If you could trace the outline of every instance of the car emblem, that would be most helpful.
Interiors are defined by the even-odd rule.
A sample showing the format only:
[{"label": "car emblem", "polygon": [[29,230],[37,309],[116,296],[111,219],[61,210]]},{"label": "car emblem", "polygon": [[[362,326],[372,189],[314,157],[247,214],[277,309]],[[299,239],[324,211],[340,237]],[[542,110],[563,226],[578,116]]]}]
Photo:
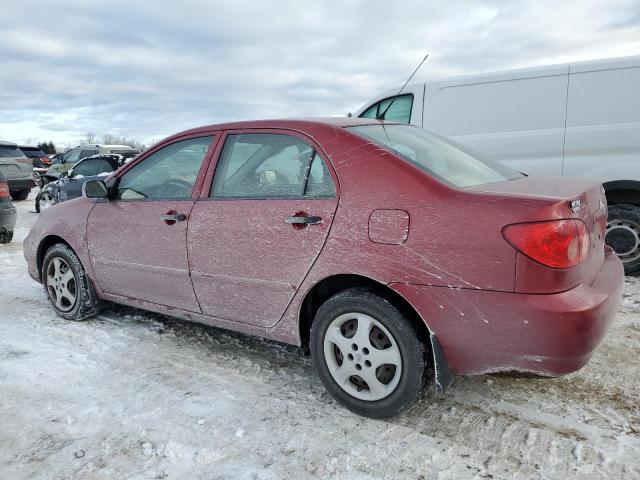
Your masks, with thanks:
[{"label": "car emblem", "polygon": [[572,213],[577,213],[580,209],[581,204],[581,200],[579,199],[575,199],[570,202],[570,208]]}]

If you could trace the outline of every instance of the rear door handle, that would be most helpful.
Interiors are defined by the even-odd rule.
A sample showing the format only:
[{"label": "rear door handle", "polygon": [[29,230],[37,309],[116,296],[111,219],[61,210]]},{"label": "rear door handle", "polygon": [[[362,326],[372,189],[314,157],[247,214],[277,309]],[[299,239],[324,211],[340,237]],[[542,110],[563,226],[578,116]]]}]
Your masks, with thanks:
[{"label": "rear door handle", "polygon": [[313,225],[318,224],[322,222],[322,218],[318,216],[293,216],[285,219],[285,223],[293,224]]},{"label": "rear door handle", "polygon": [[168,214],[162,215],[161,214],[160,219],[165,221],[166,222],[180,222],[186,220],[186,215],[181,213],[176,213],[174,214]]}]

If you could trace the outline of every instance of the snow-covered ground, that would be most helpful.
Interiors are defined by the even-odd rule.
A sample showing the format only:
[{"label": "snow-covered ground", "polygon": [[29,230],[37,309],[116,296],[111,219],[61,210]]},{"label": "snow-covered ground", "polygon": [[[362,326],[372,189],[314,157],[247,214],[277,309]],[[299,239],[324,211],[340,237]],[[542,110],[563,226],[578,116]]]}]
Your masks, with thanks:
[{"label": "snow-covered ground", "polygon": [[337,405],[322,388],[309,361],[294,348],[131,310],[107,311],[98,318],[82,323],[67,322],[55,316],[48,306],[41,286],[29,279],[20,243],[36,218],[32,198],[18,203],[19,221],[14,242],[0,247],[0,479],[45,478],[130,479],[292,479],[315,478],[350,479],[463,479],[467,478],[640,479],[640,280],[627,279],[624,302],[613,328],[587,367],[577,373],[558,379],[517,378],[504,375],[459,378],[444,397],[429,391],[413,410],[387,422],[360,418]]}]

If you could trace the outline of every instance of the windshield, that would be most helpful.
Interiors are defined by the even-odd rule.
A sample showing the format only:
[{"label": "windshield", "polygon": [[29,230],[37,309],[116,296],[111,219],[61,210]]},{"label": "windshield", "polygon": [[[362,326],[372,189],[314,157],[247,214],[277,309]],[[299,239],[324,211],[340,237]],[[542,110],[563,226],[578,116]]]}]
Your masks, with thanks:
[{"label": "windshield", "polygon": [[351,130],[383,147],[391,150],[396,154],[410,162],[429,174],[455,187],[465,187],[519,178],[523,175],[505,166],[480,158],[478,154],[470,152],[463,147],[443,138],[416,127],[404,125],[386,125],[385,124],[350,127]]}]

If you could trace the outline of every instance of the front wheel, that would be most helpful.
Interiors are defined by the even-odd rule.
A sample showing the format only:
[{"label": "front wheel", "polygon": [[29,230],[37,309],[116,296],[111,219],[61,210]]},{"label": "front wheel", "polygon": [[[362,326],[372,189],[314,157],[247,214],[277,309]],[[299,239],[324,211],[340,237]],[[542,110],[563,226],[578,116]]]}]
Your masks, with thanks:
[{"label": "front wheel", "polygon": [[393,305],[385,299],[364,288],[353,288],[340,293],[327,300],[318,310],[311,329],[311,354],[318,374],[330,394],[348,409],[358,414],[374,418],[387,418],[398,414],[416,401],[426,385],[426,349],[412,323]]},{"label": "front wheel", "polygon": [[56,204],[57,202],[55,198],[51,192],[47,191],[42,191],[44,192],[40,192],[36,198],[36,203],[35,207],[37,212],[44,210]]},{"label": "front wheel", "polygon": [[614,250],[624,265],[625,274],[630,275],[640,273],[640,207],[635,205],[627,204],[615,204],[608,207],[608,220],[605,238],[605,242]]},{"label": "front wheel", "polygon": [[8,231],[8,230],[3,229],[1,230],[0,231],[0,244],[6,244],[11,242],[13,238],[13,230]]},{"label": "front wheel", "polygon": [[56,244],[47,251],[44,258],[42,273],[42,282],[48,299],[56,314],[63,318],[70,320],[84,320],[97,313],[97,300],[90,281],[78,257],[72,249],[64,244]]}]

